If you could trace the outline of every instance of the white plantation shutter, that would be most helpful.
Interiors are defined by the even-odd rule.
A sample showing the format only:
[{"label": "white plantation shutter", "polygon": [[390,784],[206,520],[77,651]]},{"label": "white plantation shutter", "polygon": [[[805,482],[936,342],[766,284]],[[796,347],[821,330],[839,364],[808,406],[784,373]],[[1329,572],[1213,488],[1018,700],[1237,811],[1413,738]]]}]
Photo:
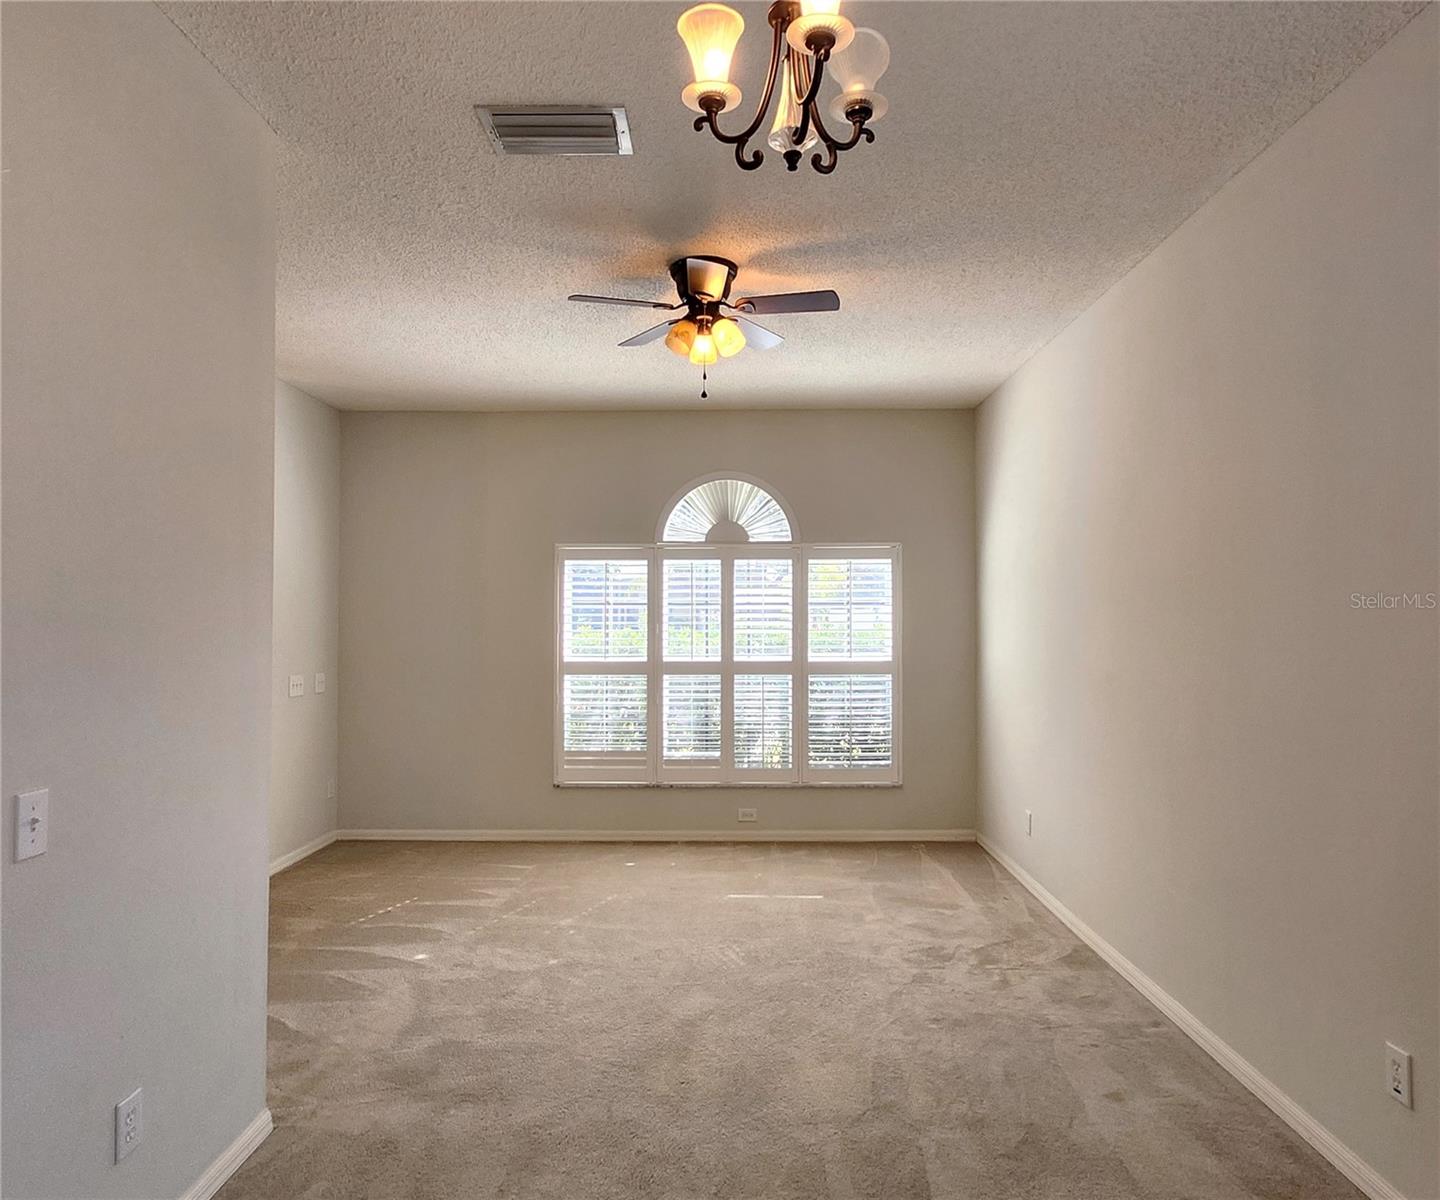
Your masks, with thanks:
[{"label": "white plantation shutter", "polygon": [[601,674],[597,675],[567,675],[564,679],[564,747],[566,751],[589,755],[620,752],[627,753],[645,753],[647,746],[646,675]]},{"label": "white plantation shutter", "polygon": [[889,660],[892,654],[893,608],[892,562],[890,558],[855,558],[812,558],[809,562],[809,658],[813,661]]},{"label": "white plantation shutter", "polygon": [[[900,777],[898,546],[798,546],[716,542],[690,546],[557,548],[556,783],[894,785]],[[750,496],[713,494],[743,508]]]},{"label": "white plantation shutter", "polygon": [[778,501],[757,484],[739,479],[713,479],[694,488],[676,502],[660,535],[663,542],[705,542],[712,528],[721,522],[730,522],[744,530],[749,542],[789,542],[793,536],[789,520]]},{"label": "white plantation shutter", "polygon": [[564,563],[562,620],[564,657],[568,661],[630,659],[644,660],[647,656],[648,562],[642,559],[577,559]]},{"label": "white plantation shutter", "polygon": [[662,593],[664,658],[668,661],[716,661],[721,657],[721,563],[719,559],[684,558],[663,560]]},{"label": "white plantation shutter", "polygon": [[718,762],[721,754],[721,677],[717,675],[665,675],[663,683],[663,757],[668,762],[711,761]]},{"label": "white plantation shutter", "polygon": [[889,768],[893,761],[892,730],[892,677],[888,674],[868,673],[852,675],[812,675],[809,680],[809,726],[808,741],[809,767],[823,770],[842,769]]},{"label": "white plantation shutter", "polygon": [[736,675],[734,682],[734,764],[740,769],[790,769],[793,764],[793,695],[792,676],[788,674],[771,675]]},{"label": "white plantation shutter", "polygon": [[793,619],[793,562],[788,558],[737,558],[733,565],[733,599],[734,657],[738,660],[789,661],[792,657]]}]

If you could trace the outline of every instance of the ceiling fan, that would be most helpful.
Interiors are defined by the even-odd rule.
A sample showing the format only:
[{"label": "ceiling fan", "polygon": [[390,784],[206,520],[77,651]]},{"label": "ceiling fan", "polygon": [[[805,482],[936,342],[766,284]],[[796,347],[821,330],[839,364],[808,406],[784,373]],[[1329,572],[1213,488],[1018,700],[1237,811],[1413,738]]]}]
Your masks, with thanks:
[{"label": "ceiling fan", "polygon": [[782,343],[783,337],[749,319],[750,315],[837,311],[841,307],[837,293],[831,290],[747,296],[730,301],[730,291],[738,269],[734,262],[720,257],[697,255],[677,259],[668,268],[680,298],[675,304],[635,299],[579,294],[569,295],[570,301],[641,307],[670,311],[685,310],[684,316],[658,324],[619,343],[621,347],[643,346],[663,338],[667,347],[696,365],[708,366],[721,357],[731,357],[747,345],[768,350]]}]

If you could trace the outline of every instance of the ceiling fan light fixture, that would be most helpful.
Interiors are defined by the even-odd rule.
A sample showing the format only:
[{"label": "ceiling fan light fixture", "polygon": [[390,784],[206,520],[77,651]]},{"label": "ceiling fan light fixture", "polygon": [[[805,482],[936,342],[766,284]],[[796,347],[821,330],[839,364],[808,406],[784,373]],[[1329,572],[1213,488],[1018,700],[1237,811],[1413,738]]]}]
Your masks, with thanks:
[{"label": "ceiling fan light fixture", "polygon": [[746,346],[746,338],[743,330],[737,322],[729,318],[720,318],[714,322],[711,331],[711,336],[719,356],[723,358],[728,358],[740,352]]},{"label": "ceiling fan light fixture", "polygon": [[671,328],[665,339],[665,346],[678,356],[688,357],[695,340],[698,328],[695,322],[687,318],[676,322]]},{"label": "ceiling fan light fixture", "polygon": [[738,105],[742,96],[739,88],[728,81],[735,47],[744,28],[744,20],[738,12],[721,3],[702,3],[689,9],[681,15],[677,23],[677,31],[684,42],[691,58],[694,81],[682,90],[682,101],[695,112],[704,112],[707,106],[702,100],[718,101],[717,112]]},{"label": "ceiling fan light fixture", "polygon": [[698,332],[689,351],[689,360],[692,364],[708,366],[717,362],[718,354],[713,336],[708,332]]}]

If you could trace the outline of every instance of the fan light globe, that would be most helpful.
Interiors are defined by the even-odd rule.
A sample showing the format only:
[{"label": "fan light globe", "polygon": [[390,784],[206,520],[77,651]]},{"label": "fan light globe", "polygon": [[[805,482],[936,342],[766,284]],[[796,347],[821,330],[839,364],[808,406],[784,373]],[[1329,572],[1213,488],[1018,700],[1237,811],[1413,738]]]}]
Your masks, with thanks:
[{"label": "fan light globe", "polygon": [[839,12],[841,0],[801,0],[801,15],[791,22],[786,33],[787,40],[790,46],[800,53],[812,53],[808,42],[816,33],[827,34],[831,40],[830,50],[831,54],[844,50],[850,43],[855,31],[853,23]]},{"label": "fan light globe", "polygon": [[788,56],[781,68],[781,89],[774,120],[766,142],[779,153],[795,150],[804,152],[819,140],[812,121],[805,140],[801,145],[795,142],[794,135],[803,121],[803,115],[798,101],[793,61]]},{"label": "fan light globe", "polygon": [[872,110],[871,121],[878,120],[888,108],[888,103],[875,89],[890,62],[890,48],[885,38],[873,28],[856,29],[854,39],[846,51],[833,57],[829,65],[832,76],[840,85],[843,93],[831,101],[829,112],[838,119],[846,120],[845,111],[861,103]]},{"label": "fan light globe", "polygon": [[678,356],[688,357],[697,333],[697,327],[694,321],[687,319],[682,319],[674,324],[664,340],[665,346]]},{"label": "fan light globe", "polygon": [[717,361],[718,355],[714,338],[710,332],[699,332],[695,337],[689,352],[689,361],[696,365],[711,365]]},{"label": "fan light globe", "polygon": [[729,318],[722,318],[714,322],[711,333],[715,347],[720,357],[728,358],[736,354],[746,346],[745,333],[737,322]]},{"label": "fan light globe", "polygon": [[702,96],[718,96],[724,99],[724,107],[733,107],[740,102],[741,92],[729,80],[732,56],[744,26],[743,18],[738,12],[721,3],[702,3],[684,12],[677,21],[677,31],[684,42],[691,58],[694,82],[682,91],[682,101],[695,111],[703,111],[699,101]]}]

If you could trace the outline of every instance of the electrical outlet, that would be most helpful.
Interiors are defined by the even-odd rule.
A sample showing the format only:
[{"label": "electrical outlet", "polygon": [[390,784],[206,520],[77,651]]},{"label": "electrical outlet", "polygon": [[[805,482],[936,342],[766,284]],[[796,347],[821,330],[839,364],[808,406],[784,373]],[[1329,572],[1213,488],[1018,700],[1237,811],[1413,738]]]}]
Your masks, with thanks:
[{"label": "electrical outlet", "polygon": [[303,674],[291,674],[288,680],[288,694],[290,698],[302,697],[305,692],[305,682]]},{"label": "electrical outlet", "polygon": [[758,813],[756,808],[739,808],[737,811],[737,822],[756,822],[758,819]]},{"label": "electrical outlet", "polygon": [[48,789],[41,788],[24,792],[16,795],[15,858],[17,862],[44,854],[47,848],[48,836]]},{"label": "electrical outlet", "polygon": [[115,1128],[115,1150],[114,1159],[117,1164],[138,1148],[142,1137],[142,1089],[138,1088],[127,1097],[116,1105],[114,1110]]},{"label": "electrical outlet", "polygon": [[314,678],[314,693],[321,694],[325,693],[327,684],[326,674],[323,672],[316,672]]},{"label": "electrical outlet", "polygon": [[1031,810],[1025,810],[1025,831],[1027,837],[1033,835],[1033,814]]},{"label": "electrical outlet", "polygon": [[1386,1043],[1386,1079],[1387,1089],[1391,1097],[1408,1108],[1413,1108],[1411,1092],[1412,1059],[1410,1054],[1391,1043]]}]

